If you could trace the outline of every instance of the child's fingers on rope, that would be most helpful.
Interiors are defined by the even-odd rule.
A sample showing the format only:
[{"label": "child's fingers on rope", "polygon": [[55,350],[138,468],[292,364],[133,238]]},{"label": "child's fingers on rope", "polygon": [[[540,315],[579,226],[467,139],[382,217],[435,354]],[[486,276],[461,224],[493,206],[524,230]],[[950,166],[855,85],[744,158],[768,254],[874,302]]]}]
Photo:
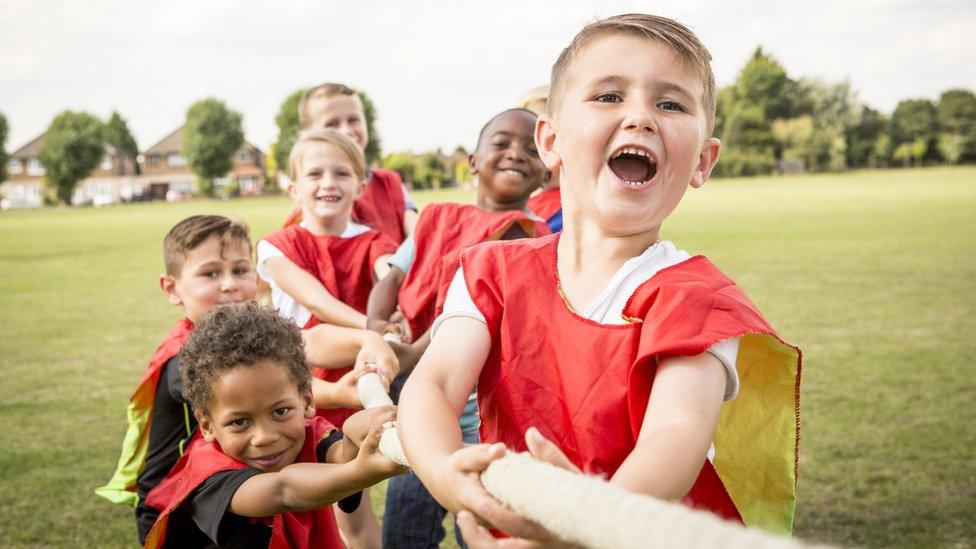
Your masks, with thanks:
[{"label": "child's fingers on rope", "polygon": [[483,526],[479,524],[473,514],[467,511],[460,511],[457,516],[457,524],[461,531],[464,540],[467,546],[473,549],[532,549],[540,547],[539,543],[519,538],[508,538],[500,539],[496,538]]},{"label": "child's fingers on rope", "polygon": [[529,451],[532,456],[539,460],[576,473],[581,473],[580,469],[571,462],[557,445],[543,436],[536,427],[530,427],[526,432],[525,437],[526,443]]}]

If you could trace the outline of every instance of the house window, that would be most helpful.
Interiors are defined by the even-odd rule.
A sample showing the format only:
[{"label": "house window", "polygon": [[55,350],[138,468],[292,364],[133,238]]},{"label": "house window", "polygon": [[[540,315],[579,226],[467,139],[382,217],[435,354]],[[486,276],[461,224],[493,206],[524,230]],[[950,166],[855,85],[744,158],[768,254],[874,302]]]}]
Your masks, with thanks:
[{"label": "house window", "polygon": [[30,158],[28,162],[27,171],[29,175],[45,175],[45,170],[43,166],[38,158]]},{"label": "house window", "polygon": [[242,162],[246,162],[251,160],[251,152],[246,149],[241,149],[237,151],[236,156],[237,160]]},{"label": "house window", "polygon": [[6,168],[7,174],[20,174],[23,170],[23,166],[22,162],[18,159],[10,159],[7,164]]},{"label": "house window", "polygon": [[151,166],[155,166],[159,164],[159,160],[160,160],[159,156],[154,154],[151,154],[146,157],[146,161],[147,165]]},{"label": "house window", "polygon": [[180,154],[173,153],[167,156],[167,163],[169,167],[178,168],[186,166],[186,162],[184,157]]},{"label": "house window", "polygon": [[106,171],[111,170],[113,166],[112,158],[107,154],[103,155],[99,168],[100,167],[101,170]]}]

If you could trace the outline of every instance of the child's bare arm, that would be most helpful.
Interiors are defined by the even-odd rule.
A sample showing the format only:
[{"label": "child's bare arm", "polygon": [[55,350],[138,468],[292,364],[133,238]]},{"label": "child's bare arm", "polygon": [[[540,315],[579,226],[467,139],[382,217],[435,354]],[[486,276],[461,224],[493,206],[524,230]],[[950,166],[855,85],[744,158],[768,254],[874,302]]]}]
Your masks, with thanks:
[{"label": "child's bare arm", "polygon": [[468,509],[515,535],[526,537],[539,531],[538,526],[520,517],[505,507],[487,493],[479,480],[481,472],[494,460],[502,456],[505,449],[503,444],[463,446],[458,419],[490,351],[490,338],[484,323],[467,317],[456,317],[445,320],[417,367],[408,379],[400,398],[398,413],[398,434],[411,466],[438,501],[452,512]]},{"label": "child's bare arm", "polygon": [[379,334],[366,330],[321,324],[302,332],[306,354],[306,361],[313,366],[328,369],[347,367],[350,363],[355,363],[357,367],[364,366],[368,363],[374,364],[389,382],[400,372],[399,363],[395,351]]},{"label": "child's bare arm", "polygon": [[418,220],[419,220],[419,214],[417,211],[410,209],[406,209],[404,215],[404,220],[403,225],[406,237],[413,234]]},{"label": "child's bare arm", "polygon": [[366,328],[366,317],[334,296],[324,287],[320,281],[285,257],[274,257],[265,260],[264,265],[267,272],[279,287],[323,322],[336,325],[362,329]]},{"label": "child's bare arm", "polygon": [[238,515],[252,517],[264,517],[292,511],[322,508],[404,470],[378,452],[379,437],[383,430],[383,426],[373,426],[354,460],[340,464],[298,463],[290,465],[278,472],[258,474],[244,481],[234,494],[228,509]]},{"label": "child's bare arm", "polygon": [[386,327],[397,306],[398,293],[405,279],[405,271],[393,265],[386,276],[379,280],[370,293],[367,308],[367,325],[368,329],[381,333],[385,332]]},{"label": "child's bare arm", "polygon": [[386,254],[381,256],[375,261],[373,266],[374,280],[382,280],[390,272],[391,268],[387,261],[394,255],[392,254]]},{"label": "child's bare arm", "polygon": [[718,359],[709,353],[690,357],[671,357],[663,360],[658,367],[636,446],[613,476],[611,482],[631,491],[643,493],[667,500],[679,500],[687,494],[699,474],[715,432],[722,406],[726,383],[725,368]]}]

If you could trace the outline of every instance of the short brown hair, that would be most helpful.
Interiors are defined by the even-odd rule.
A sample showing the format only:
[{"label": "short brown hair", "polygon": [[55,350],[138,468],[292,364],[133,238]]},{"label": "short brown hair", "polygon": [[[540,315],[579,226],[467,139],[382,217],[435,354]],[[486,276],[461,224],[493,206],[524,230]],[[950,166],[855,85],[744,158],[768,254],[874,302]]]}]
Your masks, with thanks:
[{"label": "short brown hair", "polygon": [[703,95],[701,99],[705,112],[708,134],[713,130],[715,111],[715,88],[714,75],[711,68],[711,55],[693,32],[679,22],[668,18],[647,14],[621,14],[588,24],[577,34],[562,52],[552,68],[550,84],[549,107],[550,112],[554,111],[563,94],[569,68],[586,45],[595,38],[612,34],[634,36],[654,41],[669,47],[677,54],[679,58],[698,72],[703,84]]},{"label": "short brown hair", "polygon": [[311,129],[302,131],[292,148],[289,156],[288,175],[292,182],[297,182],[301,171],[301,156],[310,143],[324,143],[334,146],[346,155],[353,167],[354,172],[360,181],[365,181],[365,159],[363,151],[347,137],[335,131],[319,129]]},{"label": "short brown hair", "polygon": [[302,336],[299,327],[273,310],[263,308],[255,302],[241,305],[228,305],[215,308],[204,317],[187,339],[179,356],[183,397],[196,412],[207,415],[213,400],[213,386],[222,374],[232,369],[252,366],[265,362],[271,362],[283,368],[297,385],[300,395],[311,389],[311,374],[305,360]]},{"label": "short brown hair", "polygon": [[308,113],[308,103],[311,99],[322,98],[329,98],[337,95],[358,96],[355,90],[343,84],[337,83],[324,83],[311,88],[304,93],[300,99],[298,105],[298,110],[300,129],[306,129],[312,122]]},{"label": "short brown hair", "polygon": [[217,215],[196,215],[185,219],[176,224],[167,234],[164,239],[163,250],[163,257],[167,275],[179,277],[185,261],[187,254],[215,234],[221,238],[221,254],[233,242],[244,242],[251,250],[251,244],[248,227],[245,222]]}]

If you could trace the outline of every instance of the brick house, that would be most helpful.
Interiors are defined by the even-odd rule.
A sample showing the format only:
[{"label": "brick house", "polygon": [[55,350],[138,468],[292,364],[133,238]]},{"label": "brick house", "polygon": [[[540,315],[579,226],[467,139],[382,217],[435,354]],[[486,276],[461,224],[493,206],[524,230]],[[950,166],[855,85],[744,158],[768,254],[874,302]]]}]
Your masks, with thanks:
[{"label": "brick house", "polygon": [[[172,199],[187,197],[193,193],[196,176],[190,169],[182,153],[183,126],[181,126],[144,151],[139,158],[142,174],[140,180],[146,192],[154,198],[164,199],[168,196]],[[263,191],[265,183],[265,154],[247,140],[234,155],[231,171],[223,178],[217,179],[216,184],[218,189],[232,181],[237,182],[242,196],[259,194]]]},{"label": "brick house", "polygon": [[[78,183],[71,202],[77,204],[93,203],[100,204],[127,201],[141,192],[136,175],[136,159],[119,151],[114,145],[106,142],[104,155],[99,165],[87,178]],[[39,156],[44,144],[44,134],[41,134],[10,154],[6,167],[8,179],[0,186],[0,196],[4,201],[5,207],[37,207],[43,204],[45,170],[40,161]]]}]

